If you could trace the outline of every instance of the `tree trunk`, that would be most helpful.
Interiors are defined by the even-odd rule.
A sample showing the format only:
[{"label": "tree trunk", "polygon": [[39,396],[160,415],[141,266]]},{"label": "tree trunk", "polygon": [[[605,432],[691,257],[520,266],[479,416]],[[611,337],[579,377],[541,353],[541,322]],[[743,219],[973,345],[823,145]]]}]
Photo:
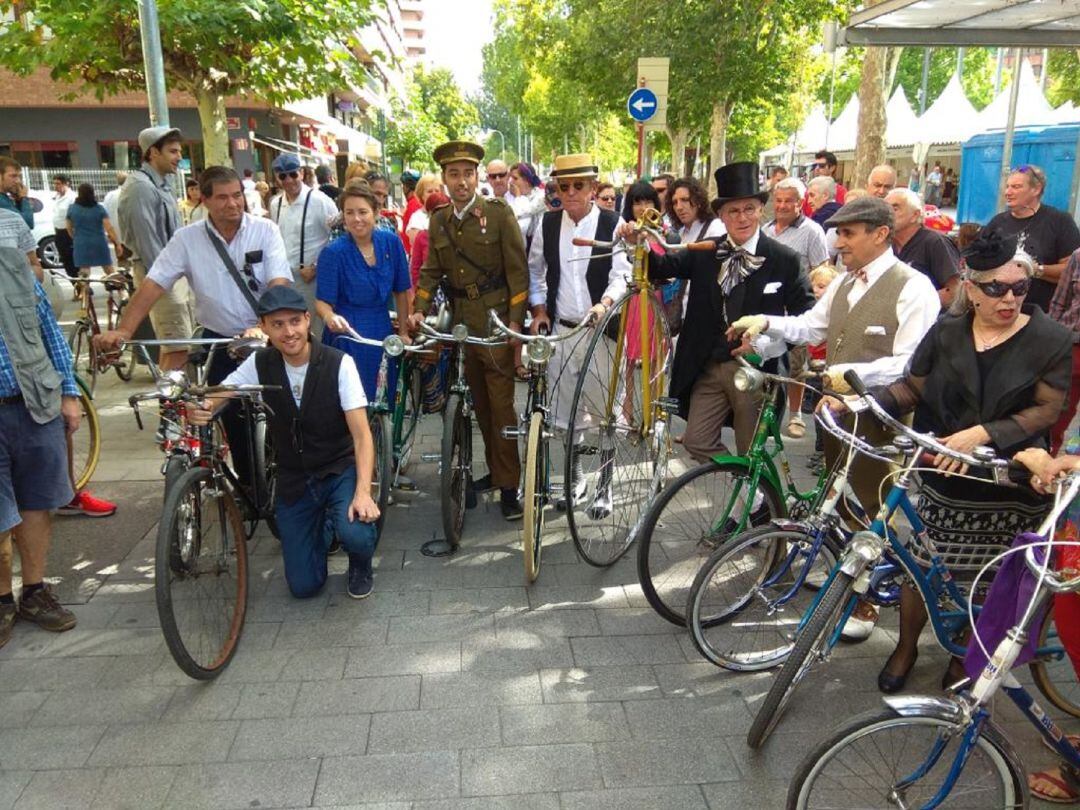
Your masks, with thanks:
[{"label": "tree trunk", "polygon": [[205,86],[199,86],[194,89],[200,120],[203,144],[205,166],[217,165],[230,166],[228,134],[225,101],[223,95]]},{"label": "tree trunk", "polygon": [[859,104],[858,130],[855,154],[855,166],[853,176],[846,178],[848,187],[864,187],[872,167],[884,162],[886,154],[886,120],[888,60],[890,49],[881,47],[867,47],[863,65],[858,95]]},{"label": "tree trunk", "polygon": [[669,126],[666,130],[671,147],[672,160],[671,169],[672,173],[678,178],[688,176],[691,172],[686,169],[686,151],[689,134],[687,130],[683,129],[674,129]]},{"label": "tree trunk", "polygon": [[717,192],[714,175],[715,170],[726,164],[726,133],[729,121],[730,111],[728,104],[724,101],[714,101],[710,125],[710,145],[709,156],[710,164],[707,170],[709,177],[708,187],[710,198],[715,197]]}]

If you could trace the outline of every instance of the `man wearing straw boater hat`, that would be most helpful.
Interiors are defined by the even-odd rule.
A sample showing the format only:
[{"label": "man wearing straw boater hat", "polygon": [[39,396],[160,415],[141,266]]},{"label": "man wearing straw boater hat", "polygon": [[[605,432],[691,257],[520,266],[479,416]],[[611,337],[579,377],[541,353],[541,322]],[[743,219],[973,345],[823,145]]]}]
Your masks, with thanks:
[{"label": "man wearing straw boater hat", "polygon": [[[429,254],[422,269],[413,306],[412,321],[417,328],[429,308],[436,289],[441,282],[450,302],[454,324],[464,323],[472,336],[488,335],[488,312],[491,308],[515,331],[522,330],[529,288],[524,242],[513,210],[502,201],[477,194],[478,167],[485,153],[479,145],[464,141],[450,141],[434,150],[434,158],[442,167],[442,178],[453,203],[433,212],[429,228]],[[523,512],[517,495],[520,473],[517,439],[502,437],[502,428],[516,426],[518,418],[514,407],[514,349],[510,346],[484,347],[466,346],[465,375],[472,394],[476,416],[484,441],[488,474],[472,483],[475,492],[500,489],[502,515],[508,520],[520,519]]]},{"label": "man wearing straw boater hat", "polygon": [[[573,328],[592,312],[599,320],[626,290],[632,266],[625,252],[612,255],[610,249],[575,246],[574,238],[610,241],[621,220],[617,213],[599,207],[594,200],[598,178],[598,168],[589,154],[571,154],[556,157],[551,175],[558,188],[562,208],[545,213],[533,237],[528,260],[530,279],[529,301],[533,318],[532,330],[535,335],[542,326],[555,333]],[[589,340],[573,340],[554,344],[554,353],[548,365],[555,423],[558,429],[566,430],[570,421],[570,410],[577,381],[583,371]],[[586,486],[579,459],[575,454],[573,485],[577,501],[585,496]],[[593,379],[607,378],[601,370]],[[596,357],[603,357],[605,352],[597,352]]]}]

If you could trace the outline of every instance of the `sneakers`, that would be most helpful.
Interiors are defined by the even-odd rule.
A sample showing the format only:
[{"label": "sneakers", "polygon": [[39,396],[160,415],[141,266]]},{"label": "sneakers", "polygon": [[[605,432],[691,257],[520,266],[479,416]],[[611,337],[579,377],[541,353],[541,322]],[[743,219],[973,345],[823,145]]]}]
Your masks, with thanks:
[{"label": "sneakers", "polygon": [[855,643],[865,641],[871,635],[878,620],[878,609],[874,605],[860,599],[856,604],[855,609],[845,624],[841,634],[842,640]]},{"label": "sneakers", "polygon": [[334,555],[340,552],[342,548],[340,541],[336,535],[332,539],[327,551],[328,556]]},{"label": "sneakers", "polygon": [[523,516],[523,508],[516,488],[506,488],[501,490],[500,495],[500,507],[504,518],[508,521],[520,520]]},{"label": "sneakers", "polygon": [[48,586],[44,586],[29,596],[24,596],[18,606],[17,613],[19,618],[36,624],[43,629],[54,632],[61,632],[69,630],[76,626],[76,616],[70,611],[61,606],[51,592]]},{"label": "sneakers", "polygon": [[112,516],[117,510],[116,504],[93,496],[88,490],[82,490],[76,494],[70,503],[57,510],[59,514],[72,515],[81,515],[98,518]]},{"label": "sneakers", "polygon": [[373,588],[373,576],[370,561],[360,561],[356,555],[350,554],[350,562],[347,577],[347,592],[350,597],[356,599],[364,599],[371,595]]},{"label": "sneakers", "polygon": [[473,479],[472,484],[472,489],[474,493],[481,494],[493,490],[495,488],[492,482],[492,478],[490,473],[478,479]]},{"label": "sneakers", "polygon": [[800,415],[793,415],[788,422],[784,430],[785,435],[794,439],[799,439],[804,437],[806,433],[806,424]]},{"label": "sneakers", "polygon": [[13,626],[17,617],[17,608],[14,603],[8,604],[0,603],[0,647],[3,647],[10,640],[13,630]]}]

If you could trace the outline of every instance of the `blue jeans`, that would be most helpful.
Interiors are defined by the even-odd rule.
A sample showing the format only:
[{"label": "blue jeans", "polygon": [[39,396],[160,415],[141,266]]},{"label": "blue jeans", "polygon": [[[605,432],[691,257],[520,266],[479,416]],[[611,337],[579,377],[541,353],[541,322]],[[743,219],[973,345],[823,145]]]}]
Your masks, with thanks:
[{"label": "blue jeans", "polygon": [[327,554],[332,538],[336,535],[352,561],[357,559],[351,555],[358,555],[360,562],[370,571],[377,538],[376,524],[348,520],[348,508],[353,498],[357,482],[355,465],[340,473],[322,478],[308,477],[304,494],[295,502],[286,504],[279,497],[274,507],[280,535],[286,580],[292,595],[298,598],[312,597],[321,590],[327,579]]}]

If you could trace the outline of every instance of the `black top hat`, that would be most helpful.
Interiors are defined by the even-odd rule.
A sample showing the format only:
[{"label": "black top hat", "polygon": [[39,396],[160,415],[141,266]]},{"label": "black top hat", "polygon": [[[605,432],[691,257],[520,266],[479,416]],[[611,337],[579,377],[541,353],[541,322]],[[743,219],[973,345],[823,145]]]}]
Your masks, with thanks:
[{"label": "black top hat", "polygon": [[767,201],[770,194],[766,191],[761,191],[759,181],[758,164],[751,162],[738,162],[725,165],[716,170],[714,174],[717,187],[717,198],[714,202],[717,208],[730,200],[754,198],[759,200],[763,203]]}]

